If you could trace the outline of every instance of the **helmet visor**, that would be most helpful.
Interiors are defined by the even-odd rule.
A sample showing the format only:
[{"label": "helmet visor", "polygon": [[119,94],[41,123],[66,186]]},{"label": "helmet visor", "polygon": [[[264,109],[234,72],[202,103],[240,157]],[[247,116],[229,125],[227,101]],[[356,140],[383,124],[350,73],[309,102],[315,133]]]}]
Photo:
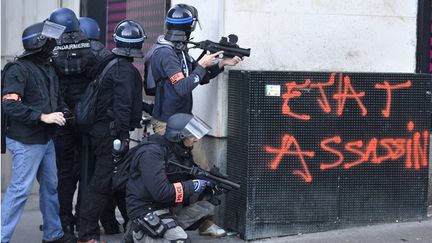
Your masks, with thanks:
[{"label": "helmet visor", "polygon": [[191,31],[194,31],[196,28],[197,23],[198,25],[200,30],[202,30],[201,25],[198,19],[196,18],[194,18],[192,23],[191,24]]},{"label": "helmet visor", "polygon": [[62,35],[66,28],[66,26],[60,25],[50,21],[46,20],[44,23],[43,29],[41,34],[46,37],[51,38],[58,39]]},{"label": "helmet visor", "polygon": [[191,119],[181,132],[181,133],[185,138],[188,137],[193,137],[197,139],[200,139],[210,131],[211,127],[209,126],[203,121],[197,117],[196,116]]}]

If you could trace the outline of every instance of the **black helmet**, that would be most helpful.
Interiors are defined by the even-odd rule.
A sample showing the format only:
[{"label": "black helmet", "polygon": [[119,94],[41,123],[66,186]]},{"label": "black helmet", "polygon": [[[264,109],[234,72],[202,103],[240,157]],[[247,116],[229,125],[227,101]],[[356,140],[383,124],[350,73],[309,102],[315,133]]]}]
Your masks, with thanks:
[{"label": "black helmet", "polygon": [[17,56],[20,58],[26,56],[43,51],[48,54],[51,53],[55,45],[55,39],[60,37],[65,30],[65,26],[59,25],[50,21],[46,20],[47,21],[37,23],[29,26],[24,30],[22,36],[22,40],[24,51],[21,55]]},{"label": "black helmet", "polygon": [[24,30],[22,36],[22,40],[23,46],[25,50],[23,54],[20,57],[31,55],[31,54],[36,53],[42,50],[42,48],[45,44],[47,42],[47,38],[43,35],[42,36],[42,31],[45,23],[42,22],[31,25]]},{"label": "black helmet", "polygon": [[143,57],[143,54],[141,50],[143,42],[147,38],[143,29],[138,23],[132,20],[122,20],[116,27],[113,35],[116,47],[111,51],[117,55],[131,57]]},{"label": "black helmet", "polygon": [[80,29],[85,35],[88,39],[95,40],[99,40],[100,38],[100,28],[98,24],[94,19],[86,17],[80,17],[79,19]]},{"label": "black helmet", "polygon": [[195,30],[196,23],[199,22],[198,17],[198,12],[196,8],[190,5],[184,4],[178,4],[168,10],[166,18],[166,24],[167,28],[166,39],[170,41],[185,41],[189,39],[191,32]]},{"label": "black helmet", "polygon": [[70,9],[66,8],[58,8],[52,12],[49,18],[50,21],[61,25],[66,26],[65,32],[70,32],[79,31],[79,25],[80,25],[75,13]]},{"label": "black helmet", "polygon": [[32,25],[28,27],[23,31],[22,38],[23,46],[25,50],[33,50],[41,48],[45,43],[46,43],[47,39],[42,33],[43,28],[44,24],[45,23],[41,22]]},{"label": "black helmet", "polygon": [[200,140],[203,136],[209,132],[211,128],[199,118],[194,116],[190,114],[182,113],[178,113],[171,116],[167,121],[166,131],[164,135],[166,139],[172,142],[179,142],[188,137],[193,137]]},{"label": "black helmet", "polygon": [[178,4],[168,10],[166,18],[166,23],[168,31],[169,30],[179,30],[187,32],[191,32],[195,30],[196,24],[198,21],[198,12],[196,8],[192,6],[185,4]]}]

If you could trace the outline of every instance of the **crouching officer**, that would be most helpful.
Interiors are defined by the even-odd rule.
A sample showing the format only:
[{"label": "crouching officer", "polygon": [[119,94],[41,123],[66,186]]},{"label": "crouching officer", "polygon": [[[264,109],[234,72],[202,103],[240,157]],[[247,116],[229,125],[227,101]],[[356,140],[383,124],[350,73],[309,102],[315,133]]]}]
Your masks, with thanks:
[{"label": "crouching officer", "polygon": [[184,113],[176,113],[167,120],[166,132],[163,136],[155,134],[149,137],[150,143],[136,151],[130,166],[138,171],[138,176],[131,176],[127,183],[126,192],[126,199],[128,214],[132,222],[133,236],[134,242],[185,242],[189,239],[185,230],[200,227],[200,231],[204,231],[210,228],[215,231],[219,230],[219,236],[225,235],[225,231],[214,224],[210,225],[201,225],[207,219],[213,216],[214,206],[207,199],[211,196],[211,192],[208,181],[194,178],[186,173],[179,166],[172,163],[173,162],[189,167],[196,166],[191,151],[194,143],[203,137],[210,129],[205,123],[192,115]]}]

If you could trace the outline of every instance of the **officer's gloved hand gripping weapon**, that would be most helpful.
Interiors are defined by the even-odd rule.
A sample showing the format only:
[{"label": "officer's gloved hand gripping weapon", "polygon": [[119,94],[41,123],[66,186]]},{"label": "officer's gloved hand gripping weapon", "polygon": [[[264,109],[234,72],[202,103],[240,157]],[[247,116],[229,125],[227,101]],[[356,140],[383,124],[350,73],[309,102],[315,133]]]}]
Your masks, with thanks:
[{"label": "officer's gloved hand gripping weapon", "polygon": [[221,193],[226,193],[234,189],[236,190],[240,189],[240,185],[237,183],[231,180],[226,176],[221,173],[217,167],[213,167],[209,172],[196,166],[189,167],[169,160],[169,163],[178,167],[184,170],[184,172],[189,174],[194,177],[198,179],[202,179],[210,182],[209,186],[212,190],[213,194],[210,200],[209,200],[212,204],[217,205],[221,203],[217,196],[223,194]]},{"label": "officer's gloved hand gripping weapon", "polygon": [[189,41],[185,42],[194,46],[188,49],[198,48],[203,50],[203,53],[199,56],[197,60],[200,60],[203,55],[208,51],[211,53],[215,53],[220,51],[224,51],[224,57],[232,57],[237,56],[241,58],[245,56],[249,57],[251,48],[241,48],[236,44],[238,40],[237,35],[231,34],[227,37],[221,37],[221,39],[218,43],[208,40],[197,42]]}]

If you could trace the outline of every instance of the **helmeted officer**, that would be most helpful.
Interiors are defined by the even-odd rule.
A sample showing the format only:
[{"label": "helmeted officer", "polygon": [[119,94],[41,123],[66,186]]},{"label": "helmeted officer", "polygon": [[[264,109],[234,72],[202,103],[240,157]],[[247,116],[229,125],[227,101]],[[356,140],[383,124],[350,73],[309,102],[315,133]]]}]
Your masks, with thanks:
[{"label": "helmeted officer", "polygon": [[174,6],[167,12],[166,21],[167,31],[164,36],[160,36],[157,42],[149,51],[146,56],[146,72],[151,72],[153,79],[157,82],[156,87],[155,102],[152,114],[153,118],[152,123],[155,133],[164,134],[167,119],[172,115],[176,113],[192,113],[192,90],[196,88],[199,84],[205,84],[220,73],[226,65],[235,65],[242,60],[238,57],[226,58],[215,64],[218,57],[222,52],[215,53],[210,55],[204,55],[197,63],[189,54],[186,44],[195,28],[198,21],[198,11],[192,6],[184,4],[179,4]]},{"label": "helmeted officer", "polygon": [[91,49],[96,60],[94,61],[95,65],[90,68],[87,73],[91,79],[95,79],[97,75],[101,72],[101,70],[107,63],[108,59],[112,59],[112,53],[105,47],[103,43],[100,42],[100,29],[99,25],[96,20],[88,17],[81,17],[78,18],[80,25],[80,30],[86,37],[90,42]]},{"label": "helmeted officer", "polygon": [[[99,25],[96,20],[88,17],[80,17],[78,19],[80,23],[80,29],[85,35],[89,40],[91,45],[91,49],[96,59],[96,64],[89,71],[90,78],[95,79],[98,74],[100,74],[104,66],[113,58],[113,54],[100,42],[100,29]],[[120,233],[119,224],[116,218],[115,211],[116,205],[113,198],[108,201],[104,211],[101,217],[100,221],[104,229],[104,234],[115,234]],[[120,211],[126,223],[127,219],[126,209],[120,206]]]},{"label": "helmeted officer", "polygon": [[[82,200],[83,201],[80,214],[80,225],[79,238],[80,242],[98,242],[100,238],[98,222],[107,201],[113,194],[111,184],[111,180],[114,168],[113,157],[113,141],[118,138],[121,142],[120,148],[116,150],[116,153],[125,154],[129,146],[129,131],[139,127],[142,113],[142,80],[139,72],[132,63],[134,59],[144,57],[141,50],[143,42],[146,37],[143,29],[137,22],[130,20],[124,20],[117,25],[114,31],[114,38],[116,46],[112,51],[116,57],[110,61],[105,68],[108,68],[106,74],[102,77],[100,90],[96,103],[96,115],[95,122],[90,131],[92,144],[96,159],[94,174],[89,183],[87,192]],[[116,201],[117,205],[121,205],[122,202]],[[115,197],[118,199],[124,199],[124,197]]]},{"label": "helmeted officer", "polygon": [[[66,26],[65,32],[57,39],[57,43],[53,51],[53,63],[60,80],[60,84],[63,96],[65,101],[72,111],[88,85],[93,79],[89,73],[90,68],[96,65],[96,60],[92,52],[90,42],[84,34],[80,30],[80,24],[75,14],[71,9],[65,8],[58,8],[51,13],[49,17],[50,21],[61,25]],[[77,187],[77,183],[80,177],[81,152],[83,147],[83,135],[79,133],[77,127],[72,122],[66,126],[58,129],[55,139],[59,183],[58,187],[60,206],[60,215],[62,222],[63,229],[68,232],[74,233],[76,221],[79,213],[79,206],[76,207],[76,215],[72,215],[73,205],[73,196]],[[68,118],[73,122],[73,116],[71,113]]]},{"label": "helmeted officer", "polygon": [[13,64],[8,64],[4,71],[4,86],[2,90],[2,108],[5,112],[7,117],[6,139],[7,147],[11,151],[13,163],[11,181],[3,198],[1,209],[1,242],[9,242],[23,212],[26,201],[30,193],[35,179],[39,181],[40,207],[43,217],[43,242],[76,242],[76,238],[63,232],[58,212],[59,206],[57,191],[57,174],[54,144],[52,140],[56,125],[64,126],[66,122],[63,112],[66,107],[61,97],[58,78],[50,62],[51,52],[55,45],[55,39],[63,32],[64,27],[46,21],[42,23],[37,23],[26,28],[22,36],[22,42],[25,50]]},{"label": "helmeted officer", "polygon": [[[129,178],[126,189],[128,194],[126,198],[128,213],[133,223],[133,234],[134,242],[186,242],[188,238],[185,230],[204,221],[213,215],[214,205],[207,201],[206,193],[212,193],[208,181],[194,178],[172,162],[188,167],[196,166],[191,151],[194,143],[205,135],[211,129],[198,118],[186,113],[177,113],[170,117],[167,122],[166,133],[162,136],[158,134],[151,135],[148,139],[151,143],[144,145],[137,150],[130,165],[133,171],[140,171]],[[205,231],[204,227],[211,227],[221,236],[226,232],[214,225],[200,225],[200,231]]]}]

